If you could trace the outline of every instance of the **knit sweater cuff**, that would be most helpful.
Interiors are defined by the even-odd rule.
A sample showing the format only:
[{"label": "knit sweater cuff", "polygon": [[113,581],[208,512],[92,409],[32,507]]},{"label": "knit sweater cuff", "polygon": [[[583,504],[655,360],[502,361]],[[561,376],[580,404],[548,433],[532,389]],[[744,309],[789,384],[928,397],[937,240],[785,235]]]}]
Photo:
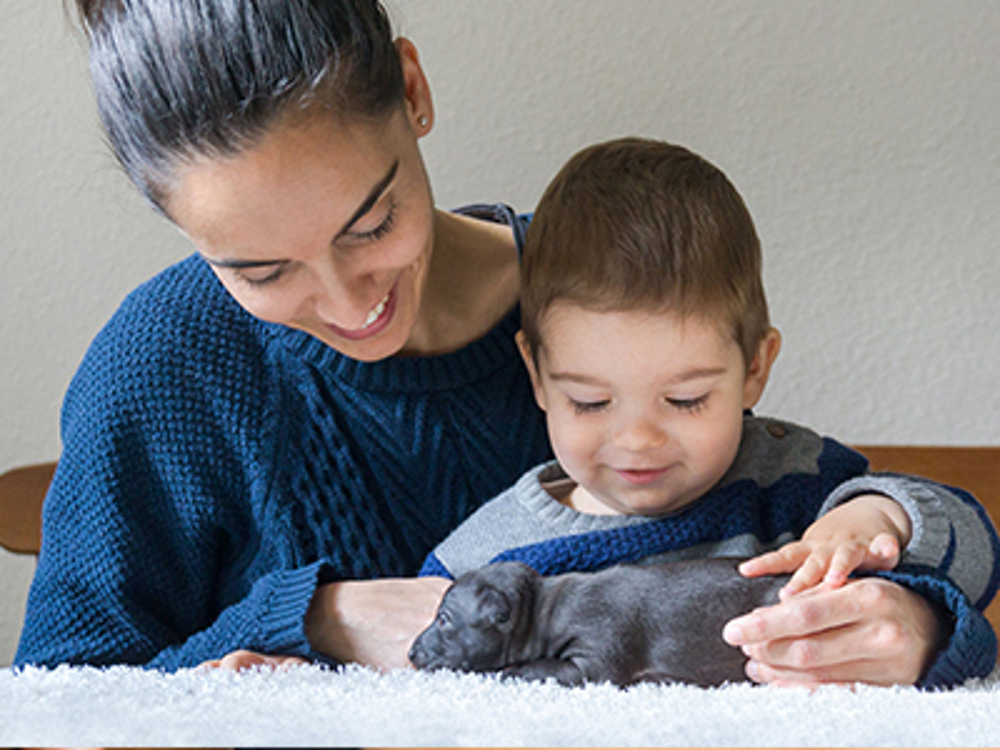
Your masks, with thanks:
[{"label": "knit sweater cuff", "polygon": [[946,643],[937,654],[918,684],[921,689],[942,689],[955,687],[972,678],[983,678],[989,675],[997,664],[997,638],[991,626],[981,612],[971,605],[966,596],[951,582],[930,572],[904,572],[898,569],[894,571],[875,574],[895,582],[925,597],[943,609],[947,614],[952,631]]},{"label": "knit sweater cuff", "polygon": [[862,494],[874,493],[889,497],[902,507],[909,517],[912,529],[911,538],[904,552],[908,557],[908,562],[933,566],[940,565],[948,550],[952,537],[951,524],[934,487],[925,482],[913,481],[904,476],[868,474],[843,483],[828,497],[819,511],[818,516],[824,515],[840,505]]},{"label": "knit sweater cuff", "polygon": [[324,567],[323,561],[305,567],[281,572],[274,577],[273,586],[268,598],[267,607],[261,616],[260,623],[263,652],[269,653],[301,656],[315,662],[335,664],[332,660],[313,650],[305,634],[305,616],[321,578]]}]

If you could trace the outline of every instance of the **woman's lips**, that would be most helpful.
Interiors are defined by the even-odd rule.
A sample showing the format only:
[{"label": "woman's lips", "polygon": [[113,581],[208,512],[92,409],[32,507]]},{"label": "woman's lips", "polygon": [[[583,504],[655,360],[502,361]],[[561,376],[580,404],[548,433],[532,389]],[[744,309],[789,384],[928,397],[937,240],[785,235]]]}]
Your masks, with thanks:
[{"label": "woman's lips", "polygon": [[368,319],[362,327],[350,330],[331,324],[326,325],[337,335],[348,340],[357,341],[367,339],[379,334],[388,326],[392,319],[396,305],[395,287],[393,287],[381,301],[369,312]]}]

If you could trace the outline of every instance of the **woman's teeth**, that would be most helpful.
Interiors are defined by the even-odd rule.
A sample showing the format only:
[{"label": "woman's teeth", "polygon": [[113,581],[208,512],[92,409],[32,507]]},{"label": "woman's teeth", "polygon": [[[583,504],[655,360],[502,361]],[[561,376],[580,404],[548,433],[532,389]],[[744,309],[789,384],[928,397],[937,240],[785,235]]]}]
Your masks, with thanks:
[{"label": "woman's teeth", "polygon": [[381,316],[385,309],[389,298],[388,293],[382,301],[381,301],[370,311],[366,320],[362,327],[362,329],[369,327]]}]

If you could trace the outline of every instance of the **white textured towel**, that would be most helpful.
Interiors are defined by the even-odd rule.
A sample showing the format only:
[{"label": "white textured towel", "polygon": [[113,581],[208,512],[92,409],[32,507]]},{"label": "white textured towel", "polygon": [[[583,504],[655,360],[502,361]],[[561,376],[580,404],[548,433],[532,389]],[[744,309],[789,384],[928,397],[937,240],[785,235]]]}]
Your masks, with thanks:
[{"label": "white textured towel", "polygon": [[122,667],[104,670],[66,667],[53,670],[0,671],[0,746],[156,745],[161,746],[680,746],[1000,746],[1000,673],[949,692],[923,693],[911,688],[827,687],[814,692],[736,685],[708,690],[683,686],[642,685],[623,691],[604,684],[570,689],[551,684],[531,684],[478,676],[404,671],[383,675],[359,668],[332,670],[300,666],[284,672],[183,671],[173,675]]}]

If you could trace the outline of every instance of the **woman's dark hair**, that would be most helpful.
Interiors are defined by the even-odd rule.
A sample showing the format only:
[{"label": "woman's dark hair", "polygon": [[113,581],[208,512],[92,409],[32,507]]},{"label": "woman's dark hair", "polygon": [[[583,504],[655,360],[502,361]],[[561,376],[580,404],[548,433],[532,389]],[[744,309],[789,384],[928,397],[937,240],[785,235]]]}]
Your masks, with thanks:
[{"label": "woman's dark hair", "polygon": [[75,0],[90,44],[90,67],[100,116],[115,154],[139,190],[161,211],[173,169],[187,158],[233,155],[253,144],[289,109],[316,101],[340,117],[375,118],[387,115],[405,97],[402,69],[387,15],[379,0]]}]

